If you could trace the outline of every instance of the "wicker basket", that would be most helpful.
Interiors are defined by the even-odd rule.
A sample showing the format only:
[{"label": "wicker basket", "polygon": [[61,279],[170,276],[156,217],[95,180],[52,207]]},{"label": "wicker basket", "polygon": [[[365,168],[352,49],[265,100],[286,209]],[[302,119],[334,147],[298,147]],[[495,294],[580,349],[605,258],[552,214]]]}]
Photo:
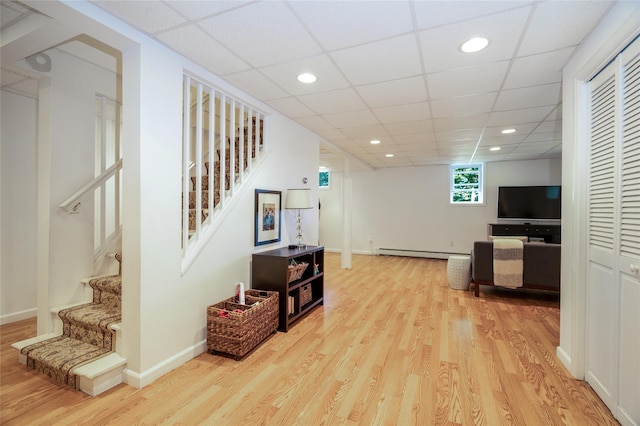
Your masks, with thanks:
[{"label": "wicker basket", "polygon": [[300,306],[303,306],[312,301],[312,288],[311,283],[309,283],[305,285],[300,287]]},{"label": "wicker basket", "polygon": [[287,281],[289,283],[296,280],[300,279],[307,268],[309,264],[305,262],[299,262],[301,263],[291,264],[288,266]]},{"label": "wicker basket", "polygon": [[238,359],[248,353],[267,337],[278,329],[278,292],[257,290],[245,290],[245,305],[235,303],[233,297],[218,303],[207,308],[207,349],[213,353],[220,352],[233,355]]}]

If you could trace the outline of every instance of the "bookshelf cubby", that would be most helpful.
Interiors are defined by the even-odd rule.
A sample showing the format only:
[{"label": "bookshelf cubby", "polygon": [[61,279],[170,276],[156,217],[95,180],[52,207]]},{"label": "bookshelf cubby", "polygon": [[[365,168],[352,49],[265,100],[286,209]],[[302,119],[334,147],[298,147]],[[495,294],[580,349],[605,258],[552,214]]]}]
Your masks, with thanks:
[{"label": "bookshelf cubby", "polygon": [[[291,248],[285,247],[253,254],[252,259],[252,288],[279,292],[279,331],[287,332],[292,325],[303,317],[316,306],[323,304],[324,296],[324,246],[304,246],[300,248]],[[299,278],[289,281],[289,265],[299,265],[307,262],[307,267]],[[301,305],[301,299],[308,302]],[[311,296],[309,298],[309,287]]]}]

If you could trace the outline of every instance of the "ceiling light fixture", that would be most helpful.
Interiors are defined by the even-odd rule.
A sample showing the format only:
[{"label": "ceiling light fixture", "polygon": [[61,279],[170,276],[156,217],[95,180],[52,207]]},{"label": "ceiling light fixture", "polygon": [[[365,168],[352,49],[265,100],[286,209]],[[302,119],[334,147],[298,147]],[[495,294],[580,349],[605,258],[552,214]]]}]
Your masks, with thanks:
[{"label": "ceiling light fixture", "polygon": [[386,154],[385,157],[390,158],[394,157],[394,154],[388,153],[390,154]]},{"label": "ceiling light fixture", "polygon": [[508,128],[510,129],[505,129],[500,132],[503,134],[512,134],[516,132],[516,129],[512,128]]},{"label": "ceiling light fixture", "polygon": [[370,144],[375,145],[379,144],[382,142],[379,140],[372,140],[371,139]]},{"label": "ceiling light fixture", "polygon": [[297,78],[299,82],[307,84],[313,83],[317,81],[317,77],[314,75],[310,73],[301,73],[303,74],[299,74]]},{"label": "ceiling light fixture", "polygon": [[460,48],[462,52],[467,53],[472,53],[477,52],[487,47],[489,43],[488,39],[481,37],[475,37],[462,44],[461,48]]},{"label": "ceiling light fixture", "polygon": [[491,146],[490,151],[497,151],[501,150],[501,147],[497,147],[498,146],[494,147],[492,147]]}]

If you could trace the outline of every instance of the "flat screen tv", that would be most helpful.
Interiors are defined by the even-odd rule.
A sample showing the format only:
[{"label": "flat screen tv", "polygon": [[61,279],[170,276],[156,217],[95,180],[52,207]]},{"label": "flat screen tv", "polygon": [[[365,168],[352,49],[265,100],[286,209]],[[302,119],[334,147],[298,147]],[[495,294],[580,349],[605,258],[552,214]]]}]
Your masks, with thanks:
[{"label": "flat screen tv", "polygon": [[561,219],[561,186],[558,185],[554,186],[502,186],[498,188],[498,218],[507,219],[557,220]]}]

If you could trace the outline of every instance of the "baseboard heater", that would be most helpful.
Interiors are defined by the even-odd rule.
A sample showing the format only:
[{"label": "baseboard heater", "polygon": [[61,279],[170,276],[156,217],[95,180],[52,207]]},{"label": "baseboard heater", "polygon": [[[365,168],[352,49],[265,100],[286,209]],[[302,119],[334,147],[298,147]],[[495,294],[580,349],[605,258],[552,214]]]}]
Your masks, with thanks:
[{"label": "baseboard heater", "polygon": [[432,251],[414,250],[404,249],[382,248],[378,248],[378,254],[381,255],[396,256],[417,257],[439,259],[448,259],[452,255],[468,255],[468,253],[441,252]]}]

